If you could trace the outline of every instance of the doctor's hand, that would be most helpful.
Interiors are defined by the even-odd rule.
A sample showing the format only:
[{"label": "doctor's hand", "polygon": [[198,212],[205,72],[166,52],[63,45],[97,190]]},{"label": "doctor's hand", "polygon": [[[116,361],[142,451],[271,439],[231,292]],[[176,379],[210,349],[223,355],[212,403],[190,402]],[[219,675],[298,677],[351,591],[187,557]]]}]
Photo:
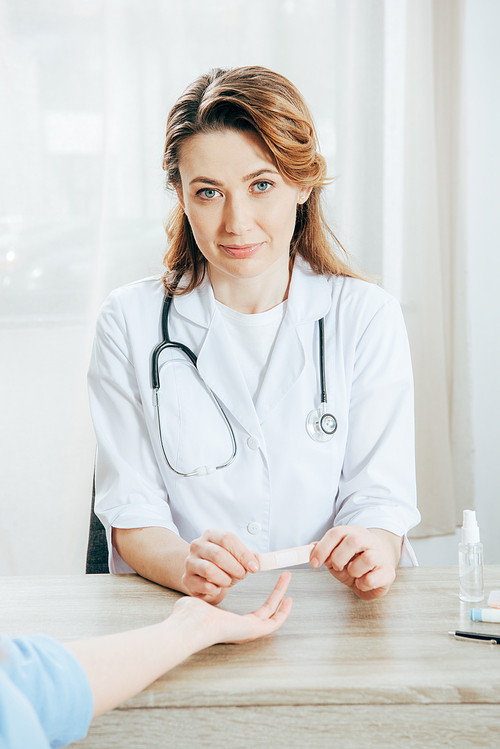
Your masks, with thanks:
[{"label": "doctor's hand", "polygon": [[338,526],[329,530],[318,543],[311,554],[310,560],[313,567],[319,567],[323,562],[331,574],[338,580],[349,587],[363,600],[371,600],[382,597],[386,594],[395,578],[401,547],[401,537],[381,529],[368,529],[358,526]]},{"label": "doctor's hand", "polygon": [[253,552],[249,551],[235,534],[219,529],[209,529],[191,543],[189,553],[185,561],[185,571],[182,579],[182,583],[187,592],[192,596],[213,604],[220,603],[233,585],[245,578],[248,572],[256,572],[259,568],[257,557]]}]

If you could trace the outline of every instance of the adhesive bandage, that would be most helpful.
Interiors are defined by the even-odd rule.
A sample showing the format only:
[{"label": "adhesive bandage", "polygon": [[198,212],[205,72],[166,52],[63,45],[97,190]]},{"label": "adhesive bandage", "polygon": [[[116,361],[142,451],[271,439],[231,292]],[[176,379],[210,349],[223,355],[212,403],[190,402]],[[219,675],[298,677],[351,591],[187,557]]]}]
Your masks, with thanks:
[{"label": "adhesive bandage", "polygon": [[273,570],[280,568],[292,566],[309,562],[310,555],[315,546],[315,542],[308,545],[257,555],[261,571]]}]

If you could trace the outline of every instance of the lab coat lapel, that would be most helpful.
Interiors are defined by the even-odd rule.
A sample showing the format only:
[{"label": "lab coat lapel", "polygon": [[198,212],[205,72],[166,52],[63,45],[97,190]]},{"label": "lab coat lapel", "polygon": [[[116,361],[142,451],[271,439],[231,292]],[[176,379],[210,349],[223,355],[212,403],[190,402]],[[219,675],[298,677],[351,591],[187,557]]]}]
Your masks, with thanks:
[{"label": "lab coat lapel", "polygon": [[296,258],[288,298],[287,311],[278,335],[265,378],[256,403],[256,409],[261,424],[286,393],[290,390],[302,373],[306,362],[304,349],[300,335],[306,323],[313,323],[326,315],[331,306],[331,289],[325,277],[314,274],[308,265],[300,258]]},{"label": "lab coat lapel", "polygon": [[290,390],[304,369],[305,363],[305,356],[303,346],[295,328],[288,315],[286,315],[281,325],[264,380],[255,405],[258,417],[261,424],[286,393]]},{"label": "lab coat lapel", "polygon": [[241,371],[222,317],[216,305],[210,282],[206,278],[202,285],[190,294],[174,298],[174,305],[181,315],[197,325],[207,330],[198,353],[198,372],[223,405],[225,409],[235,417],[251,436],[260,436],[260,426],[252,399],[245,380]]},{"label": "lab coat lapel", "polygon": [[221,314],[216,310],[206,337],[198,357],[198,370],[205,381],[217,396],[223,405],[240,423],[251,436],[260,436],[260,426],[252,399],[235,354]]}]

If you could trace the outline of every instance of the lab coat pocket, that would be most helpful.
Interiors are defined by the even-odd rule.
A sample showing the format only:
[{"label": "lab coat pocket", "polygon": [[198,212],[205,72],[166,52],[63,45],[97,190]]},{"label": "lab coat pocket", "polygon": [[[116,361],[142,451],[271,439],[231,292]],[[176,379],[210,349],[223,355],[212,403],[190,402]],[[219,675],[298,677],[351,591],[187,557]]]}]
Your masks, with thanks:
[{"label": "lab coat pocket", "polygon": [[190,473],[204,466],[215,467],[224,463],[230,458],[232,451],[232,443],[230,433],[215,399],[194,366],[183,359],[173,358],[163,363],[160,369],[159,412],[163,445],[167,457],[173,469],[181,473]]}]

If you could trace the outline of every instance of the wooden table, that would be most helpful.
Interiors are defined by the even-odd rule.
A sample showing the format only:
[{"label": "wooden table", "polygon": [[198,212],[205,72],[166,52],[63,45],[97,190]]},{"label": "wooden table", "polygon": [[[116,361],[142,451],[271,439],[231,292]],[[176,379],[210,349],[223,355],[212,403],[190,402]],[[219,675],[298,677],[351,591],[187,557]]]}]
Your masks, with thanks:
[{"label": "wooden table", "polygon": [[[401,569],[389,594],[379,601],[364,603],[323,570],[294,570],[290,587],[294,602],[290,618],[274,636],[242,645],[219,645],[197,654],[119,708],[94,722],[87,738],[73,746],[101,749],[219,747],[238,749],[266,747],[332,747],[362,749],[383,746],[387,748],[500,747],[500,646],[456,640],[448,635],[448,630],[465,629],[500,633],[500,624],[471,623],[468,606],[458,601],[457,567]],[[170,612],[178,594],[132,575],[103,576],[0,578],[1,601],[0,630],[10,635],[42,632],[62,640],[89,637],[158,622]],[[278,577],[277,571],[253,575],[234,588],[221,606],[242,614],[260,605]],[[485,569],[486,593],[500,586],[500,565]]]}]

